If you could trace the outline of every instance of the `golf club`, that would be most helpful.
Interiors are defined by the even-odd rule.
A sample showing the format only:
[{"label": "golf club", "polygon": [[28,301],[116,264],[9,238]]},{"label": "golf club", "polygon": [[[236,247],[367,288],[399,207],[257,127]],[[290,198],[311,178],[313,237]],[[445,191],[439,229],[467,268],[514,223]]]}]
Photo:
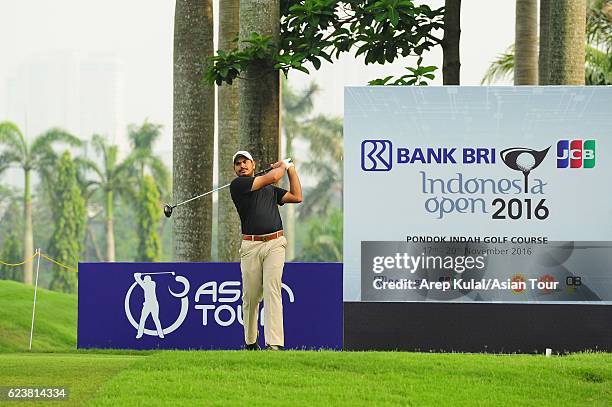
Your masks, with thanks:
[{"label": "golf club", "polygon": [[[174,205],[164,204],[163,210],[165,217],[170,218],[172,214],[174,208],[185,204],[196,199],[200,198],[220,190],[229,187],[230,183],[224,185],[202,194],[196,196],[182,202],[178,203]],[[254,174],[255,177],[262,175],[274,169],[270,167],[263,170],[259,172]],[[292,162],[291,158],[287,158],[288,162]]]}]

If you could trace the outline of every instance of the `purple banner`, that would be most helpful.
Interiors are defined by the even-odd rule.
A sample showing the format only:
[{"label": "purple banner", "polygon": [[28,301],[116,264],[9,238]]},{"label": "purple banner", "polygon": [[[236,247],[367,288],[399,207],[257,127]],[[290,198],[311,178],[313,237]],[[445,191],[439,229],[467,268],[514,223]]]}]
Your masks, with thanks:
[{"label": "purple banner", "polygon": [[[243,343],[241,274],[239,263],[79,263],[78,348],[169,349],[242,349]],[[282,289],[285,339],[285,349],[342,349],[343,337],[342,263],[287,263],[284,268]],[[260,345],[264,345],[263,324],[263,311],[260,315]]]}]

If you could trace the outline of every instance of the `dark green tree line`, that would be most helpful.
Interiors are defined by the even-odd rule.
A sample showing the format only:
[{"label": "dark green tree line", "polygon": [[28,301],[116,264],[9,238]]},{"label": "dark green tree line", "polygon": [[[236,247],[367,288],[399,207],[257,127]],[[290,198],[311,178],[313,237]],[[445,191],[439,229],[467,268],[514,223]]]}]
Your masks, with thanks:
[{"label": "dark green tree line", "polygon": [[[55,204],[53,214],[55,227],[48,249],[49,256],[64,265],[77,269],[84,238],[86,215],[86,208],[77,183],[76,168],[69,152],[64,152],[57,164],[56,171],[57,171]],[[75,292],[77,285],[77,275],[74,271],[58,266],[53,266],[55,270],[50,288],[58,291],[69,292]]]}]

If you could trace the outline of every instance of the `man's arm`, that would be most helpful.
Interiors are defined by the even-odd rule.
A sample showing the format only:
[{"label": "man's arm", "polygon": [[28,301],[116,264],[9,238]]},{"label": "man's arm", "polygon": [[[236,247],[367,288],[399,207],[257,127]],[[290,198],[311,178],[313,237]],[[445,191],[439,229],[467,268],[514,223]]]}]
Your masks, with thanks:
[{"label": "man's arm", "polygon": [[281,160],[279,162],[272,164],[273,169],[269,172],[261,176],[257,176],[254,180],[250,191],[255,191],[260,189],[268,185],[273,184],[277,182],[282,178],[286,171],[286,166]]},{"label": "man's arm", "polygon": [[264,187],[271,184],[278,182],[289,168],[294,166],[289,157],[287,159],[274,163],[270,165],[272,170],[266,174],[262,176],[255,177],[253,184],[250,191],[255,191]]},{"label": "man's arm", "polygon": [[137,283],[141,286],[143,286],[143,280],[141,278],[141,273],[136,273],[135,272],[134,277]]},{"label": "man's arm", "polygon": [[302,203],[302,196],[301,185],[295,166],[291,165],[287,170],[288,178],[289,176],[290,189],[283,197],[281,201],[284,203]]}]

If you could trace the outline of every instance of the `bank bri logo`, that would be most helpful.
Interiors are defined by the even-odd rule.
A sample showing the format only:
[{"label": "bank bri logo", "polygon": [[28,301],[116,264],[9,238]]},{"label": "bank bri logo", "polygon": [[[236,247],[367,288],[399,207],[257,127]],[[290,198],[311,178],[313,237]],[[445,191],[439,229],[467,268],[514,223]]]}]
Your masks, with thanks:
[{"label": "bank bri logo", "polygon": [[559,140],[557,144],[557,168],[594,168],[596,161],[595,150],[596,152],[596,140]]},{"label": "bank bri logo", "polygon": [[388,140],[364,140],[361,144],[361,168],[365,171],[390,171],[392,168],[392,142]]}]

